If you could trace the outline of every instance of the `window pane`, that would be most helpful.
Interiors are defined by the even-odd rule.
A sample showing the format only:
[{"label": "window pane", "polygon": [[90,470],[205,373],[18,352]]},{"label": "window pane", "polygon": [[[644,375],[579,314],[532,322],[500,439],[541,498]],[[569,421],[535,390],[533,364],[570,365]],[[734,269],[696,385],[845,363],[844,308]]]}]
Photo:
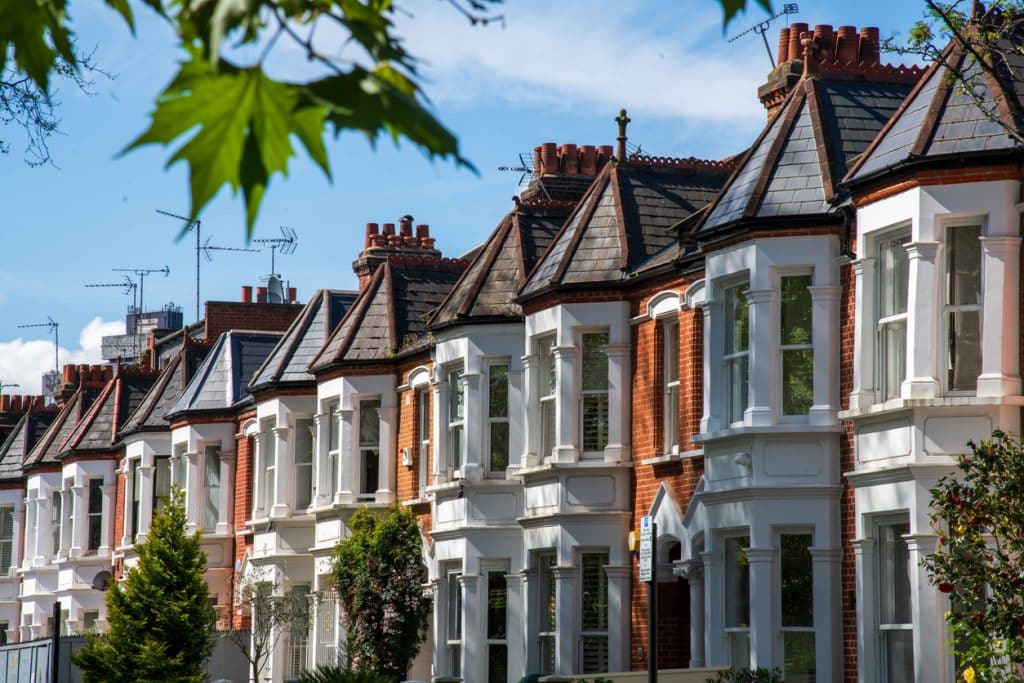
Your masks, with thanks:
[{"label": "window pane", "polygon": [[219,521],[220,499],[220,484],[221,474],[220,449],[216,446],[206,446],[204,454],[204,485],[206,494],[205,509],[205,521],[204,525],[208,532],[212,532]]},{"label": "window pane", "polygon": [[155,458],[154,477],[153,506],[153,515],[162,510],[168,499],[170,494],[170,458],[165,456]]},{"label": "window pane", "polygon": [[507,683],[508,679],[508,658],[507,645],[503,644],[488,644],[488,683]]},{"label": "window pane", "polygon": [[735,668],[744,668],[750,666],[750,636],[749,631],[728,632],[730,658],[729,662]]},{"label": "window pane", "polygon": [[583,409],[584,451],[602,451],[608,443],[608,394],[594,394],[583,396]]},{"label": "window pane", "polygon": [[884,655],[886,667],[886,683],[914,683],[913,632],[909,630],[897,630],[883,631],[883,646],[885,651]]},{"label": "window pane", "polygon": [[449,397],[449,422],[457,422],[462,420],[464,415],[464,397],[463,372],[460,370],[449,373],[448,385]]},{"label": "window pane", "polygon": [[813,627],[813,592],[812,587],[813,567],[810,549],[812,538],[811,534],[783,534],[781,538],[781,603],[783,627]]},{"label": "window pane", "polygon": [[540,392],[540,396],[549,396],[554,395],[556,388],[556,376],[553,351],[555,339],[552,335],[538,340],[538,354],[540,358]]},{"label": "window pane", "polygon": [[951,390],[977,391],[977,379],[981,372],[981,312],[976,311],[959,311],[949,313],[948,336],[948,385]]},{"label": "window pane", "polygon": [[542,437],[542,444],[541,457],[549,457],[555,445],[555,404],[553,400],[548,400],[541,403]]},{"label": "window pane", "polygon": [[812,344],[812,301],[809,289],[812,279],[810,275],[781,277],[781,345],[787,345]]},{"label": "window pane", "polygon": [[378,411],[380,407],[380,401],[373,400],[360,402],[359,433],[360,446],[375,446],[379,445],[380,426],[380,417]]},{"label": "window pane", "polygon": [[130,531],[131,539],[134,541],[140,529],[140,523],[141,509],[140,502],[142,494],[142,486],[140,466],[140,460],[132,460],[130,473],[132,482]]},{"label": "window pane", "polygon": [[906,375],[906,323],[904,319],[886,324],[881,333],[880,345],[882,354],[881,365],[882,394],[884,401],[899,397],[901,384]]},{"label": "window pane", "polygon": [[379,450],[375,449],[364,449],[361,449],[362,464],[360,493],[366,495],[373,494],[378,490],[379,484]]},{"label": "window pane", "polygon": [[725,314],[726,318],[725,337],[725,353],[729,354],[748,350],[749,326],[749,315],[747,297],[749,285],[745,284],[740,286],[725,289]]},{"label": "window pane", "polygon": [[663,329],[663,350],[665,374],[666,382],[679,381],[679,327],[677,323],[672,322],[664,324]]},{"label": "window pane", "polygon": [[334,451],[338,450],[339,446],[339,434],[337,408],[337,403],[330,403],[327,408],[328,434],[328,440],[329,450]]},{"label": "window pane", "polygon": [[487,638],[493,640],[504,640],[507,636],[507,581],[504,571],[491,571],[487,573],[488,585]]},{"label": "window pane", "polygon": [[787,631],[783,633],[784,661],[784,680],[788,683],[814,683],[816,675],[815,648],[815,632],[801,631],[797,632]]},{"label": "window pane", "polygon": [[729,538],[725,540],[726,600],[726,616],[725,626],[730,627],[748,627],[750,623],[750,583],[749,564],[746,552],[750,544],[748,536]]},{"label": "window pane", "polygon": [[540,577],[542,590],[541,613],[541,620],[540,631],[545,632],[552,632],[556,630],[557,624],[557,594],[553,571],[556,558],[552,555],[546,555],[539,560],[540,570]]},{"label": "window pane", "polygon": [[905,235],[885,242],[880,246],[878,275],[879,279],[879,316],[883,318],[907,312],[907,298],[909,278],[909,255],[905,247],[910,240],[909,235]]},{"label": "window pane", "polygon": [[509,422],[496,422],[490,424],[490,471],[496,473],[505,471],[508,466],[509,458]]},{"label": "window pane", "polygon": [[275,425],[274,420],[266,420],[262,423],[261,438],[264,459],[264,467],[273,467],[276,465],[277,435],[273,432]]},{"label": "window pane", "polygon": [[813,403],[813,351],[809,349],[783,350],[783,414],[788,415],[807,415]]},{"label": "window pane", "polygon": [[606,635],[604,636],[584,636],[582,640],[583,654],[583,673],[603,673],[608,671],[608,639]]},{"label": "window pane", "polygon": [[7,576],[13,561],[14,513],[14,507],[4,507],[0,509],[0,575]]},{"label": "window pane", "polygon": [[903,536],[909,533],[909,523],[880,525],[879,530],[880,596],[881,624],[908,624],[912,623],[911,610],[910,576],[911,572],[909,547]]},{"label": "window pane", "polygon": [[947,277],[947,303],[954,305],[969,305],[981,303],[981,265],[982,259],[980,238],[981,234],[981,226],[962,226],[949,228],[947,232],[947,252],[948,256]]},{"label": "window pane", "polygon": [[313,447],[313,421],[309,419],[296,420],[295,435],[295,504],[298,509],[306,509],[310,504],[312,499],[313,479],[312,475]]},{"label": "window pane", "polygon": [[102,522],[102,479],[91,479],[89,482],[88,493],[89,498],[88,503],[88,543],[87,548],[90,550],[96,550],[100,547],[103,527]]},{"label": "window pane", "polygon": [[608,553],[584,553],[582,557],[582,626],[584,630],[606,630],[608,626],[608,584],[604,569],[609,557]]},{"label": "window pane", "polygon": [[53,491],[51,498],[51,514],[52,536],[52,544],[53,554],[56,554],[60,548],[61,517],[62,501],[62,496],[60,491]]},{"label": "window pane", "polygon": [[456,641],[461,640],[462,629],[461,628],[461,616],[462,594],[461,589],[460,574],[450,573],[448,576],[448,607],[447,630],[447,639]]},{"label": "window pane", "polygon": [[462,457],[462,428],[459,426],[450,430],[449,435],[449,444],[451,456],[451,463],[453,471],[461,468]]},{"label": "window pane", "polygon": [[729,401],[728,407],[729,411],[728,421],[732,423],[739,422],[743,420],[748,401],[749,387],[749,370],[748,357],[744,356],[727,361]]},{"label": "window pane", "polygon": [[583,391],[592,390],[606,390],[608,386],[608,359],[606,349],[608,342],[608,332],[582,334],[582,352],[583,356],[582,375],[582,387]]},{"label": "window pane", "polygon": [[493,418],[498,417],[508,417],[508,390],[509,386],[508,373],[509,370],[508,365],[494,365],[489,367],[489,390],[488,394],[489,406],[489,417]]}]

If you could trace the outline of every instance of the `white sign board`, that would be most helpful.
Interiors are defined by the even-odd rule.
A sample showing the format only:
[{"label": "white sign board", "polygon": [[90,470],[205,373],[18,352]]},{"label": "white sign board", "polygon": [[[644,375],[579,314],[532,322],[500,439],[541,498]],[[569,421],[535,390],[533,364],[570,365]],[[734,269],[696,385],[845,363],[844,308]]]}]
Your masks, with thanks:
[{"label": "white sign board", "polygon": [[639,580],[642,582],[648,582],[652,581],[652,560],[653,538],[652,517],[648,516],[641,517],[640,539],[639,552]]}]

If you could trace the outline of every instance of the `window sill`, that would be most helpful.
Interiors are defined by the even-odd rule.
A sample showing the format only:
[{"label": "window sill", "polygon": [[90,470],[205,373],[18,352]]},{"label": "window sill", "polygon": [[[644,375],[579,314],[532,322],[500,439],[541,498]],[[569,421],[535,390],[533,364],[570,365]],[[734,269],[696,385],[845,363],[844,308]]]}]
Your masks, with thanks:
[{"label": "window sill", "polygon": [[1002,405],[1024,406],[1024,395],[994,396],[955,395],[931,398],[906,399],[900,398],[874,404],[862,409],[850,409],[837,413],[840,420],[855,419],[909,410],[917,408],[930,408],[974,406],[983,407]]},{"label": "window sill", "polygon": [[704,453],[704,448],[700,448],[687,451],[665,454],[667,455],[657,456],[641,460],[639,464],[646,466],[655,466],[694,458],[703,457]]},{"label": "window sill", "polygon": [[704,443],[715,440],[720,439],[760,435],[764,434],[769,435],[803,434],[810,433],[841,433],[844,429],[842,425],[812,425],[804,423],[778,423],[773,425],[757,426],[738,426],[711,432],[698,434],[691,437],[692,443]]}]

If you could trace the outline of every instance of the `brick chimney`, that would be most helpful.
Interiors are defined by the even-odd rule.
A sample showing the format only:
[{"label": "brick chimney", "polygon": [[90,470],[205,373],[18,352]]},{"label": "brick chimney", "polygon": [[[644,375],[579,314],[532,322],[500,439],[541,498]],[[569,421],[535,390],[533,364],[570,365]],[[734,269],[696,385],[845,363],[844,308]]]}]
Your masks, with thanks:
[{"label": "brick chimney", "polygon": [[613,155],[613,147],[609,145],[602,146],[566,144],[559,145],[552,142],[547,142],[534,148],[533,165],[533,178],[549,175],[596,175]]},{"label": "brick chimney", "polygon": [[369,282],[378,267],[392,256],[414,256],[422,258],[441,258],[441,252],[435,248],[435,239],[430,236],[429,226],[425,224],[415,225],[415,231],[411,214],[399,218],[399,228],[396,234],[394,223],[367,223],[365,228],[364,247],[353,264],[353,270],[358,277],[360,290]]},{"label": "brick chimney", "polygon": [[2,394],[0,398],[0,444],[5,441],[24,414],[30,412],[38,412],[46,410],[44,397],[36,395],[18,395]]},{"label": "brick chimney", "polygon": [[281,303],[270,303],[267,286],[242,285],[240,301],[207,301],[205,307],[204,328],[204,338],[211,343],[223,332],[231,329],[269,331],[285,331],[301,310],[302,306],[298,301],[295,287],[290,287],[285,290],[285,301]]},{"label": "brick chimney", "polygon": [[[812,32],[806,23],[798,22],[780,30],[776,66],[768,75],[767,82],[758,88],[758,97],[767,110],[769,118],[776,112],[804,74],[819,72],[873,81],[896,82],[914,82],[919,74],[916,69],[898,68],[880,64],[880,47],[879,28],[866,26],[860,30],[853,26],[841,26],[835,29],[829,24],[816,25]],[[811,57],[805,65],[805,55],[808,51]]]}]

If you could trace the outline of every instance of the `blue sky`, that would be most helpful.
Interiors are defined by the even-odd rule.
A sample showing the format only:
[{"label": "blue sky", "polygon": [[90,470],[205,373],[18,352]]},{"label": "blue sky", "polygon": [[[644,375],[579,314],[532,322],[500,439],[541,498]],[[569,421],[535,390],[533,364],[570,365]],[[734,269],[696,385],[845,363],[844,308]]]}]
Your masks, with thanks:
[{"label": "blue sky", "polygon": [[[730,44],[722,34],[720,9],[712,0],[661,2],[654,0],[505,0],[506,26],[469,27],[444,0],[408,0],[400,29],[411,52],[425,59],[426,91],[441,119],[459,135],[464,153],[481,171],[478,176],[447,163],[427,161],[414,147],[382,141],[374,151],[363,137],[350,133],[329,144],[334,184],[306,159],[293,160],[288,178],[274,178],[256,225],[256,237],[276,237],[282,224],[297,230],[300,242],[294,254],[280,257],[277,268],[298,290],[302,301],[317,287],[355,287],[350,265],[361,245],[364,223],[392,221],[406,213],[429,225],[445,255],[459,255],[484,239],[511,205],[519,174],[497,171],[540,143],[614,144],[616,111],[626,106],[631,117],[629,141],[656,155],[720,158],[743,150],[766,120],[755,93],[770,68],[761,40],[753,34]],[[186,322],[194,321],[194,241],[175,242],[178,224],[154,213],[159,208],[184,214],[188,204],[186,172],[181,164],[164,171],[168,150],[152,146],[118,158],[117,153],[146,127],[154,98],[173,75],[178,54],[170,30],[137,2],[138,34],[133,38],[118,16],[93,1],[72,0],[71,14],[80,42],[115,79],[96,79],[91,98],[66,86],[59,94],[63,134],[49,141],[56,167],[30,168],[23,163],[18,131],[4,130],[12,153],[0,157],[0,203],[4,234],[0,272],[0,382],[18,382],[22,393],[38,391],[38,375],[53,365],[53,347],[44,329],[19,330],[17,325],[53,318],[60,322],[62,363],[96,361],[100,335],[117,331],[130,300],[117,289],[86,289],[84,283],[119,281],[112,268],[170,266],[170,276],[148,276],[144,287],[147,309],[172,301],[183,306]],[[796,19],[804,22],[879,26],[883,35],[905,31],[922,13],[918,0],[845,2],[803,0]],[[255,284],[270,268],[270,254],[221,253],[202,265],[202,299],[237,299],[242,284]],[[224,189],[202,216],[204,234],[221,246],[243,246],[242,201]],[[306,67],[302,56],[283,47],[271,67],[280,74],[301,75]],[[730,35],[765,16],[758,11],[732,22]],[[774,46],[782,20],[768,34]]]}]

